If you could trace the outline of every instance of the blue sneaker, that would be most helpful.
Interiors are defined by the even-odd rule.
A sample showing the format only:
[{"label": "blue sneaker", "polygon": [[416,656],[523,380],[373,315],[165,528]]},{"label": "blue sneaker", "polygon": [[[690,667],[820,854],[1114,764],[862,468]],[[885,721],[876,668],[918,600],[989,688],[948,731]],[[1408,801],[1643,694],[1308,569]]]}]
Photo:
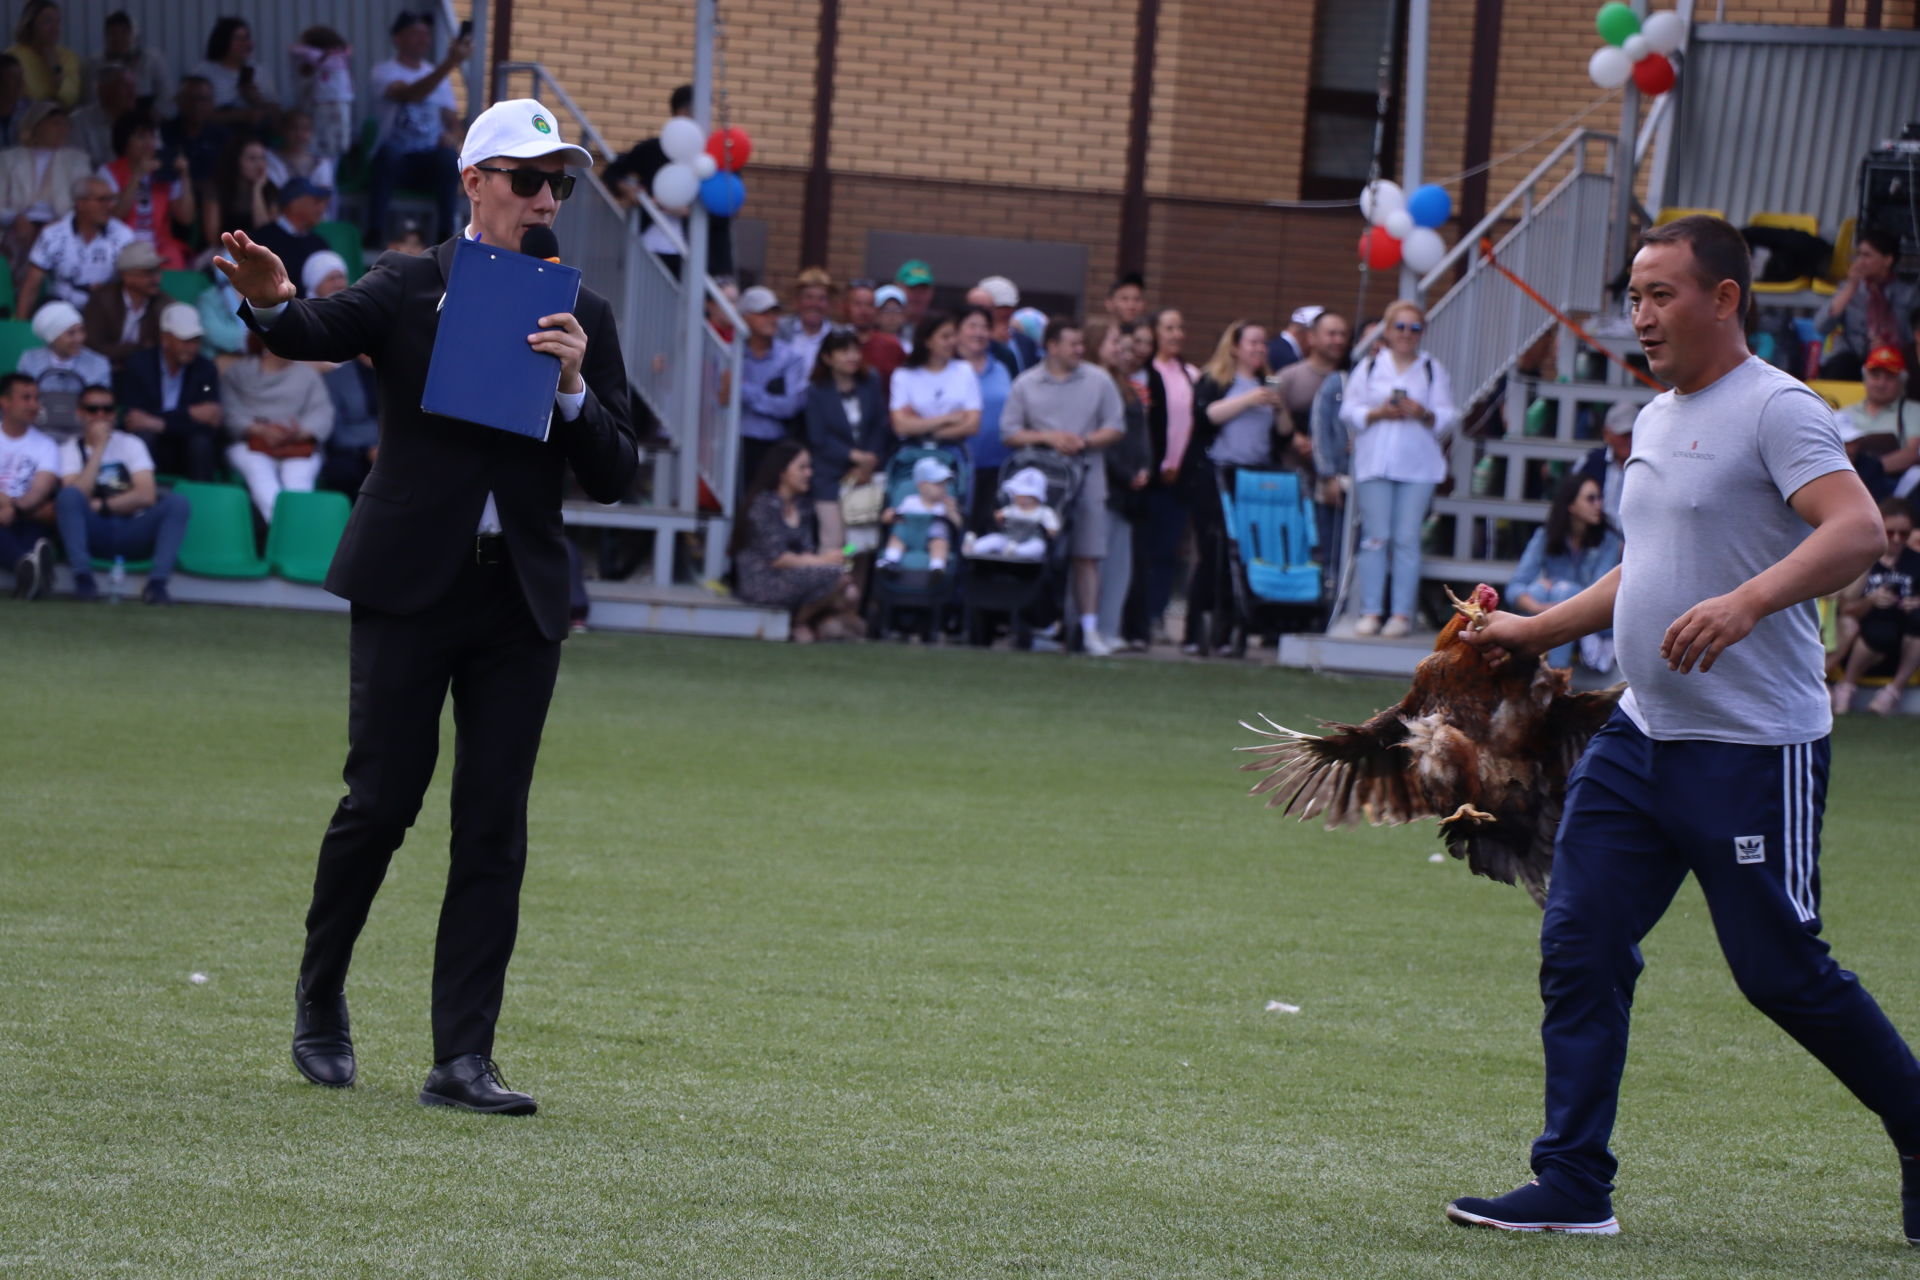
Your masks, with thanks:
[{"label": "blue sneaker", "polygon": [[1458,1225],[1518,1232],[1557,1232],[1575,1234],[1616,1235],[1620,1228],[1606,1199],[1596,1204],[1580,1204],[1534,1180],[1498,1198],[1463,1197],[1446,1205],[1446,1217]]}]

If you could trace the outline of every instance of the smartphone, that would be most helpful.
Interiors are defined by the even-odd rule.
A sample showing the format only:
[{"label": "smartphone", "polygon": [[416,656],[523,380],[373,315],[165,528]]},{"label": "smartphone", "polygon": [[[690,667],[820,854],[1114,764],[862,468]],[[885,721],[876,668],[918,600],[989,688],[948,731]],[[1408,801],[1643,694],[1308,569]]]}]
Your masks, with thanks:
[{"label": "smartphone", "polygon": [[459,29],[458,38],[463,40],[471,38],[474,28],[474,23],[470,19],[462,22]]},{"label": "smartphone", "polygon": [[1401,403],[1406,399],[1404,389],[1397,388],[1392,391],[1390,398],[1390,403],[1397,405]]}]

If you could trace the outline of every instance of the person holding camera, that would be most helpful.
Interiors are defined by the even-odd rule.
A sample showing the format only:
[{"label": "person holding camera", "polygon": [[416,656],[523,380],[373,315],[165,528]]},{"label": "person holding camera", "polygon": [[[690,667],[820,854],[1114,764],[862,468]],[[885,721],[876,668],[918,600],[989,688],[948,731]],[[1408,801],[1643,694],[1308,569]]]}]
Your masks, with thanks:
[{"label": "person holding camera", "polygon": [[[1434,492],[1448,472],[1444,446],[1459,420],[1446,368],[1419,350],[1426,318],[1419,304],[1402,299],[1389,305],[1383,315],[1383,349],[1362,361],[1349,376],[1340,413],[1353,437],[1353,469],[1361,528],[1355,561],[1361,614],[1355,635],[1397,637],[1408,635],[1420,581],[1421,529]],[[1392,581],[1391,612],[1383,626],[1382,617],[1388,603],[1389,569]]]}]

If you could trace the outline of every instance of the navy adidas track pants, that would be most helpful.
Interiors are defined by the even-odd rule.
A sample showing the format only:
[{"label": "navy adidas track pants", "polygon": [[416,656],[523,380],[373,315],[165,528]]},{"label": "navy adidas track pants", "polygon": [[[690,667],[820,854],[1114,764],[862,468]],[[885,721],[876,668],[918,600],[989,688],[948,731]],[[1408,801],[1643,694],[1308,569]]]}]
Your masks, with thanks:
[{"label": "navy adidas track pants", "polygon": [[1820,936],[1818,854],[1830,759],[1830,739],[1781,747],[1651,739],[1619,711],[1592,741],[1570,778],[1541,935],[1546,1128],[1533,1147],[1532,1167],[1545,1184],[1585,1202],[1608,1196],[1617,1164],[1608,1147],[1626,1054],[1632,993],[1643,964],[1639,943],[1661,917],[1689,871],[1698,878],[1725,956],[1742,993],[1817,1058],[1881,1119],[1902,1154],[1920,1153],[1920,1063],[1856,977],[1836,964]]}]

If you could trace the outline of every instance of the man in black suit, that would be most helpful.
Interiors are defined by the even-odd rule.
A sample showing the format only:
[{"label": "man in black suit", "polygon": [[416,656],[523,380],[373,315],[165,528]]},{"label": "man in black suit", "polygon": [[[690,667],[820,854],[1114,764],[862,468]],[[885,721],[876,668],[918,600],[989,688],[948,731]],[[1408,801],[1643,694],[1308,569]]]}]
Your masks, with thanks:
[{"label": "man in black suit", "polygon": [[134,350],[114,379],[116,397],[125,408],[125,429],[139,436],[148,445],[158,471],[197,481],[214,480],[224,439],[217,367],[201,353],[203,326],[194,306],[172,301],[161,310],[159,347]]},{"label": "man in black suit", "polygon": [[[390,860],[418,811],[434,768],[442,705],[451,687],[458,738],[452,797],[451,868],[436,947],[432,1000],[435,1064],[419,1101],[496,1113],[531,1114],[534,1098],[505,1088],[490,1057],[506,968],[513,948],[527,842],[526,801],[568,620],[568,562],[559,503],[567,468],[597,501],[618,501],[638,470],[625,373],[611,307],[584,287],[573,314],[543,316],[529,346],[559,360],[560,376],[550,434],[545,443],[419,410],[454,241],[417,256],[388,253],[354,286],[321,300],[300,300],[279,259],[243,234],[229,233],[218,265],[247,303],[240,314],[274,352],[296,359],[341,362],[369,353],[381,387],[381,442],[325,584],[353,603],[347,789],[322,842],[296,999],[294,1062],[309,1081],[337,1087],[352,1084],[356,1069],[343,990],[353,946]],[[497,102],[471,124],[461,159],[461,180],[474,211],[464,235],[515,248],[530,227],[550,225],[588,154],[554,135],[553,114],[531,99]]]}]

